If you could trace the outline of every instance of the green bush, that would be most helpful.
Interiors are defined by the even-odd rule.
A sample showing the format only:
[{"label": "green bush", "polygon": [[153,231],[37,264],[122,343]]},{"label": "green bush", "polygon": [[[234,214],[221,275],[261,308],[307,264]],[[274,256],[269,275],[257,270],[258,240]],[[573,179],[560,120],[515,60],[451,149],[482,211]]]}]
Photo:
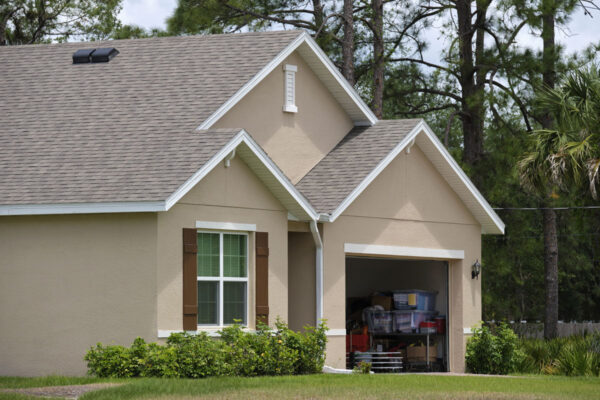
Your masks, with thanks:
[{"label": "green bush", "polygon": [[88,369],[90,374],[99,377],[111,377],[122,378],[126,377],[139,376],[139,369],[136,362],[132,362],[130,350],[122,346],[116,345],[103,346],[100,342],[94,347],[92,347],[83,358],[88,364]]},{"label": "green bush", "polygon": [[225,364],[225,355],[226,351],[222,343],[216,340],[211,339],[206,333],[203,332],[196,335],[185,333],[172,333],[168,339],[166,347],[172,348],[176,356],[179,377],[192,378],[200,378],[208,376],[214,376],[227,375]]},{"label": "green bush", "polygon": [[523,339],[520,343],[520,347],[525,355],[524,361],[517,371],[525,373],[539,373],[553,375],[580,376],[600,376],[600,333],[596,333],[591,335],[574,335],[569,337],[557,338],[549,340],[533,339]]},{"label": "green bush", "polygon": [[247,332],[237,325],[225,328],[220,333],[221,340],[212,339],[205,333],[194,334],[182,333],[174,333],[168,339],[166,345],[147,343],[141,338],[136,338],[130,348],[119,346],[105,346],[99,343],[88,351],[84,358],[88,363],[88,373],[100,377],[175,377],[196,378],[231,375],[237,376],[280,375],[319,373],[323,368],[325,357],[326,334],[327,326],[323,323],[316,328],[307,326],[302,333],[291,331],[286,324],[278,320],[274,331],[265,325],[259,326],[256,332]]},{"label": "green bush", "polygon": [[467,341],[466,360],[466,367],[470,372],[480,374],[507,374],[515,371],[522,362],[524,356],[518,345],[519,341],[515,333],[505,324],[500,324],[494,328],[494,332],[489,326],[483,326],[475,328],[473,336]]}]

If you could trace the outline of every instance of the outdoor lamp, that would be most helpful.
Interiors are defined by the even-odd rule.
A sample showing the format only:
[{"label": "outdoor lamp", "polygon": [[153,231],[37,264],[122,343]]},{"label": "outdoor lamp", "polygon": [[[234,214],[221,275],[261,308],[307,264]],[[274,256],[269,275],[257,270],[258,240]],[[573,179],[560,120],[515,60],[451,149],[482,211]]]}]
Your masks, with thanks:
[{"label": "outdoor lamp", "polygon": [[472,266],[472,279],[478,278],[479,275],[481,270],[481,265],[477,258],[475,263]]}]

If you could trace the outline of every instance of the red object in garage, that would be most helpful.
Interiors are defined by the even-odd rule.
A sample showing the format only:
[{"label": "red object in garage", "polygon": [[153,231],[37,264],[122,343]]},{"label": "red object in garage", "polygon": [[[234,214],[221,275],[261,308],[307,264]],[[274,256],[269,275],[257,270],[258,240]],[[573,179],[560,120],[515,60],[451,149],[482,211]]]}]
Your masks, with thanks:
[{"label": "red object in garage", "polygon": [[445,332],[446,324],[446,320],[444,316],[440,316],[433,319],[436,325],[438,334],[444,334]]},{"label": "red object in garage", "polygon": [[368,351],[369,347],[369,335],[365,334],[351,334],[346,336],[346,352],[353,352],[357,351],[364,352]]}]

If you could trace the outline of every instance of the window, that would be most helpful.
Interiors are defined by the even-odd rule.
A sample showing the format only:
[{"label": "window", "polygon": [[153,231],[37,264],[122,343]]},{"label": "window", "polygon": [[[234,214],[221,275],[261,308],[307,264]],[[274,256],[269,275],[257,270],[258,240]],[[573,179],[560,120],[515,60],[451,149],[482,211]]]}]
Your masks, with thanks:
[{"label": "window", "polygon": [[197,270],[198,304],[198,325],[209,325],[222,326],[232,324],[238,319],[243,324],[247,324],[248,284],[248,236],[244,234],[205,232],[198,231],[197,236]]}]

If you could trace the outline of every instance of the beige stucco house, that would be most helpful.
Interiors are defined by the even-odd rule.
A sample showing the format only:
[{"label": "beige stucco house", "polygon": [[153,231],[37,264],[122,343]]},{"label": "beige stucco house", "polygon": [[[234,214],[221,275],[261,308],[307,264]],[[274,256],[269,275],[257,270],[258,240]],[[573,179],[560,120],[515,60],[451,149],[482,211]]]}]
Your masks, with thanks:
[{"label": "beige stucco house", "polygon": [[[442,341],[446,370],[463,371],[466,338],[481,316],[480,279],[472,279],[472,266],[481,256],[481,234],[503,234],[504,225],[423,120],[378,120],[307,33],[299,31],[0,47],[0,110],[0,375],[85,374],[84,352],[96,342],[130,344],[137,335],[156,342],[181,330],[216,332],[223,325],[239,319],[252,331],[257,320],[285,319],[294,330],[326,318],[328,327],[327,365],[345,367],[348,299],[373,292],[412,287],[437,291],[439,313],[447,316],[447,334]],[[116,47],[120,54],[91,62],[73,63],[72,56],[79,49]]]}]

